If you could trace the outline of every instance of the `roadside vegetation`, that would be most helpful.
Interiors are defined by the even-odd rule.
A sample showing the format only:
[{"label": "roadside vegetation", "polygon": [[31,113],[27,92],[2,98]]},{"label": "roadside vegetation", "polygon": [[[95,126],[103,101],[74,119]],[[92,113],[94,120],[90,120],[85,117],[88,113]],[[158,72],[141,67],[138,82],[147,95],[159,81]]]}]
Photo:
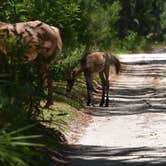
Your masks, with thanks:
[{"label": "roadside vegetation", "polygon": [[[43,109],[42,105],[46,98],[46,88],[41,85],[41,72],[39,66],[40,61],[24,65],[21,62],[20,56],[22,52],[22,48],[13,48],[11,43],[10,53],[5,58],[5,64],[1,64],[0,77],[0,166],[45,166],[54,161],[54,157],[59,158],[63,157],[58,152],[62,147],[66,141],[62,133],[66,131],[68,122],[76,119],[78,110],[82,108],[85,102],[86,94],[85,84],[82,77],[79,78],[71,94],[66,94],[65,88],[66,84],[66,80],[73,68],[79,64],[78,62],[80,58],[85,51],[103,50],[112,52],[115,54],[122,52],[134,52],[149,51],[152,47],[156,47],[165,45],[166,37],[166,3],[162,0],[110,0],[106,1],[98,0],[21,0],[1,0],[0,7],[0,21],[12,23],[36,20],[38,20],[60,28],[64,47],[60,56],[60,60],[55,64],[50,65],[51,76],[55,81],[54,105],[49,109]],[[0,54],[0,59],[5,57]]]}]

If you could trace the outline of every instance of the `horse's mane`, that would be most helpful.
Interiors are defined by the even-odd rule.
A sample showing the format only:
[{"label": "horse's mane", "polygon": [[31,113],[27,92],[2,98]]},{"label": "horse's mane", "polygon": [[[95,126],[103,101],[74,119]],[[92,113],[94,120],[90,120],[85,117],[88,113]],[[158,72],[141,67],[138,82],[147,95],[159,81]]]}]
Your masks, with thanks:
[{"label": "horse's mane", "polygon": [[90,51],[86,51],[83,55],[81,59],[80,58],[80,63],[83,64],[85,63],[87,57],[91,52]]}]

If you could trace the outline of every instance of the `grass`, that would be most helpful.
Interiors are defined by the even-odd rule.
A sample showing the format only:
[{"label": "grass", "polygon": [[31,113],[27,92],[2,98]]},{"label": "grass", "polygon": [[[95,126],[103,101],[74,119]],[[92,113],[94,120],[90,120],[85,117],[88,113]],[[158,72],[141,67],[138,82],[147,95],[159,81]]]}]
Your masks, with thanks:
[{"label": "grass", "polygon": [[67,131],[68,129],[69,131],[69,126],[70,122],[75,120],[77,117],[81,109],[85,103],[86,93],[85,83],[82,78],[81,76],[75,84],[75,85],[72,90],[71,94],[66,94],[66,89],[65,91],[66,84],[64,81],[58,82],[55,83],[54,103],[51,107],[51,109],[43,109],[40,116],[40,120],[43,121],[42,123],[49,128],[53,128],[53,129],[61,131],[62,133]]},{"label": "grass", "polygon": [[[80,111],[86,104],[87,96],[85,80],[82,74],[77,80],[71,92],[71,94],[67,94],[66,91],[66,82],[63,81],[57,82],[54,84],[55,89],[54,98],[54,103],[51,107],[51,110],[45,109],[43,109],[42,113],[40,118],[45,120],[44,125],[45,125],[50,128],[55,128],[53,129],[59,130],[63,132],[69,130],[68,124],[73,121],[76,120],[79,115]],[[95,89],[99,89],[96,87],[101,87],[100,80],[98,75],[97,73],[94,77],[93,84]],[[111,65],[110,73],[114,73],[113,65],[112,67]]]}]

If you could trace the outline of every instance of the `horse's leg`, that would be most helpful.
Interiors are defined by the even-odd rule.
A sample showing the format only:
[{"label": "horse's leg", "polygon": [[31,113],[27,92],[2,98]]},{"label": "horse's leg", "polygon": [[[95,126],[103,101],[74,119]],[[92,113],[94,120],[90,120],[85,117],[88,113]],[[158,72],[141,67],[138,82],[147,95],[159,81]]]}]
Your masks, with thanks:
[{"label": "horse's leg", "polygon": [[106,85],[106,101],[105,106],[108,107],[109,105],[109,66],[104,73],[105,73]]},{"label": "horse's leg", "polygon": [[45,80],[46,78],[47,84],[48,93],[47,96],[47,101],[45,105],[45,108],[48,108],[52,103],[53,98],[52,100],[53,88],[53,81],[50,77],[49,72],[49,68],[48,64],[44,64],[43,67],[44,71],[43,69],[43,79]]},{"label": "horse's leg", "polygon": [[47,108],[51,105],[53,104],[53,80],[49,77],[51,76],[48,76],[47,81],[48,88],[48,92],[47,101],[45,107]]},{"label": "horse's leg", "polygon": [[85,78],[87,87],[87,104],[88,106],[93,105],[94,107],[93,101],[93,97],[92,92],[93,88],[92,81],[92,75],[88,73],[84,73]]},{"label": "horse's leg", "polygon": [[105,101],[105,96],[106,84],[103,72],[99,72],[99,76],[101,80],[102,86],[102,98],[100,103],[100,107],[102,107]]}]

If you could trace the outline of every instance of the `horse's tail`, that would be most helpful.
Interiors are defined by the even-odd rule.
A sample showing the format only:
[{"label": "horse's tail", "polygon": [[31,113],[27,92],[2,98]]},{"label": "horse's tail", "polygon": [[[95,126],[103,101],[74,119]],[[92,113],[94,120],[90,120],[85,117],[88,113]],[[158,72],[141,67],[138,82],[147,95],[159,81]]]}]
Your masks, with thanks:
[{"label": "horse's tail", "polygon": [[119,73],[121,68],[121,64],[118,58],[111,54],[107,54],[109,55],[110,62],[114,64],[115,65],[116,73],[118,74]]}]

